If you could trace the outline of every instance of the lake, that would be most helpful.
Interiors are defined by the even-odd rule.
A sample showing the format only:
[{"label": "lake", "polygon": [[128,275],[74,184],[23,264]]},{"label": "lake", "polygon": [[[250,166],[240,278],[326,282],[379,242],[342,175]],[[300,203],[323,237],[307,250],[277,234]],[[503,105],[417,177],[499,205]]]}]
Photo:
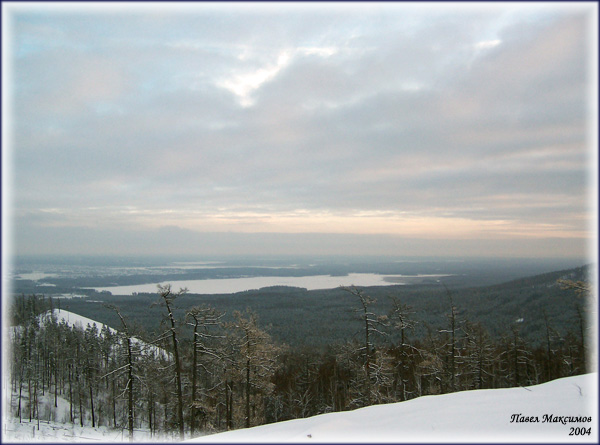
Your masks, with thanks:
[{"label": "lake", "polygon": [[218,279],[187,280],[124,286],[94,287],[97,291],[108,291],[115,295],[131,295],[135,293],[156,293],[158,284],[171,284],[173,290],[177,291],[181,288],[187,288],[189,293],[208,294],[225,294],[257,289],[272,286],[290,286],[304,288],[310,290],[335,288],[341,286],[383,286],[405,284],[403,278],[410,279],[416,276],[385,275],[369,273],[352,273],[342,276],[320,275],[293,277],[250,277]]}]

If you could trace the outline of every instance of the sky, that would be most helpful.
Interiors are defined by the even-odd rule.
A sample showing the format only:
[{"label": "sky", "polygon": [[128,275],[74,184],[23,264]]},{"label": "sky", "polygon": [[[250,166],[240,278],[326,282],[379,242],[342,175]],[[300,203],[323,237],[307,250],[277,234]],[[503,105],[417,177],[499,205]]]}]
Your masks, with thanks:
[{"label": "sky", "polygon": [[376,255],[586,257],[597,243],[597,3],[318,3],[126,3],[80,4],[3,2],[3,242],[16,254],[347,254]]}]

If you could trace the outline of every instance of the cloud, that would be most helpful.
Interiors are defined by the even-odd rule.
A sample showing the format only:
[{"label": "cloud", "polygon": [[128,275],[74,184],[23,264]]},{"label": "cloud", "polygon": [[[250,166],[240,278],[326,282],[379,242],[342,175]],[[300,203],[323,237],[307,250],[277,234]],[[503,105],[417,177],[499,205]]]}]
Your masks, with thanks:
[{"label": "cloud", "polygon": [[232,12],[213,6],[180,15],[176,9],[107,14],[20,14],[15,29],[14,73],[14,198],[16,219],[47,216],[42,209],[61,209],[52,219],[39,219],[37,226],[156,229],[162,223],[197,231],[363,233],[448,238],[549,237],[586,236],[590,214],[587,202],[589,147],[585,144],[588,132],[588,14],[580,9],[526,8],[443,8],[433,14],[425,8],[380,5],[343,11],[323,7],[246,9]]},{"label": "cloud", "polygon": [[493,48],[501,44],[502,40],[498,39],[494,39],[492,40],[486,40],[478,42],[474,45],[477,50],[485,50]]},{"label": "cloud", "polygon": [[270,64],[257,70],[243,72],[236,74],[231,77],[218,82],[217,85],[225,88],[239,97],[240,103],[243,107],[253,106],[252,93],[259,88],[263,84],[273,79],[289,63],[290,55],[285,51],[279,54],[274,64]]},{"label": "cloud", "polygon": [[433,257],[492,257],[551,258],[556,256],[554,252],[561,251],[561,260],[586,261],[587,244],[584,239],[555,238],[495,239],[426,239],[388,235],[321,233],[288,234],[284,233],[251,233],[217,232],[200,233],[175,227],[164,227],[157,229],[116,230],[108,228],[77,227],[73,228],[47,227],[30,230],[26,227],[15,236],[15,251],[20,255],[94,254],[105,255],[192,255],[196,257],[239,255],[255,255],[258,251],[262,255],[331,255],[359,255],[363,257],[370,255]]}]

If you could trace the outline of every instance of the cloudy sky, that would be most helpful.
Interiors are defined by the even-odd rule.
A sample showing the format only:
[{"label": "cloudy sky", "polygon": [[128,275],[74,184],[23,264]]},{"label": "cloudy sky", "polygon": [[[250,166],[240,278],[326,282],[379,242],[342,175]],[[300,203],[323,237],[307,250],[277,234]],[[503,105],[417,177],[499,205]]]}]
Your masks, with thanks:
[{"label": "cloudy sky", "polygon": [[474,4],[392,3],[252,3],[122,4],[109,2],[101,7],[3,4],[3,92],[11,93],[3,105],[3,154],[5,205],[11,210],[5,223],[15,253],[343,253],[425,255],[582,256],[595,237],[596,102],[597,5],[593,3]]}]

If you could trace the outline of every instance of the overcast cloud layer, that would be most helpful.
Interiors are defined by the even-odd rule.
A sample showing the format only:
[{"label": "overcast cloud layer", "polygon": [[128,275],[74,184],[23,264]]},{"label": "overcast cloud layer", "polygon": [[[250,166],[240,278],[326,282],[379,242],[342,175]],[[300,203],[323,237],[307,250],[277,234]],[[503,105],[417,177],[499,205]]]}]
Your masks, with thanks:
[{"label": "overcast cloud layer", "polygon": [[11,7],[5,32],[10,70],[4,88],[11,91],[10,140],[2,152],[10,151],[12,237],[16,253],[70,252],[75,253],[232,253],[296,251],[347,253],[360,245],[365,253],[576,256],[585,254],[585,245],[595,241],[595,203],[596,130],[597,4],[567,4],[359,4],[188,4],[184,7],[154,3],[129,6],[108,3],[103,8]]}]

